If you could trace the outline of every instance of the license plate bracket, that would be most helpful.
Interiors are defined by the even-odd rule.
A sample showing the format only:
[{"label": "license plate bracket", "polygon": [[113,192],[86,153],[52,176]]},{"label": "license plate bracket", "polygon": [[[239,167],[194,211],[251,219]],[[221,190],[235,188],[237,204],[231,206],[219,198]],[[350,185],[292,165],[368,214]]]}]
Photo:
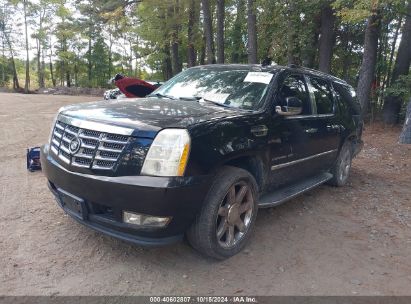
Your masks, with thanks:
[{"label": "license plate bracket", "polygon": [[83,220],[85,220],[87,216],[87,209],[84,200],[69,193],[59,188],[57,189],[62,207],[65,211],[71,215]]}]

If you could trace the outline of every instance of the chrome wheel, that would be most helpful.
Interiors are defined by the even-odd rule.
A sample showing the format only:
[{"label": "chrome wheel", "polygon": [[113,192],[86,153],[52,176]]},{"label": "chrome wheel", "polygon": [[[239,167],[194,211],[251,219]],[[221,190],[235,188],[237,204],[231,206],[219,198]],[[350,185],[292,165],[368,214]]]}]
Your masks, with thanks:
[{"label": "chrome wheel", "polygon": [[232,248],[242,239],[249,229],[254,210],[254,200],[251,187],[245,181],[240,181],[230,187],[219,208],[216,223],[216,234],[219,245],[225,248]]},{"label": "chrome wheel", "polygon": [[344,154],[342,158],[340,163],[339,174],[340,181],[344,183],[348,177],[350,171],[351,163],[351,155],[349,151],[347,149]]}]

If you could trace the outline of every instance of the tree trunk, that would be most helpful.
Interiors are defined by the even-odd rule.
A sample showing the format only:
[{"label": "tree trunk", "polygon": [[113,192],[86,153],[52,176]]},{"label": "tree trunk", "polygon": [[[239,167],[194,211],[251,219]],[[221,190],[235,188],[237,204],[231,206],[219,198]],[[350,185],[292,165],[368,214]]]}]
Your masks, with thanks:
[{"label": "tree trunk", "polygon": [[195,9],[196,11],[196,5],[195,0],[190,0],[189,4],[188,19],[188,28],[187,33],[188,39],[187,58],[188,56],[188,67],[192,67],[196,65],[196,53],[194,37],[195,37],[195,26],[197,22]]},{"label": "tree trunk", "polygon": [[78,64],[80,56],[81,55],[77,53],[76,56],[74,66],[74,85],[75,87],[79,87],[78,80]]},{"label": "tree trunk", "polygon": [[44,88],[45,86],[44,75],[44,71],[43,69],[44,65],[42,61],[42,53],[41,42],[39,39],[38,43],[39,43],[37,50],[37,62],[38,76],[38,80],[39,88]]},{"label": "tree trunk", "polygon": [[171,56],[172,62],[172,72],[174,76],[180,72],[181,72],[181,66],[179,56],[179,45],[177,35],[179,34],[173,33],[172,38],[172,45],[171,50],[172,58]]},{"label": "tree trunk", "polygon": [[1,67],[2,73],[1,82],[1,86],[5,86],[6,79],[5,68],[6,59],[5,54],[5,40],[4,33],[2,33],[2,62]]},{"label": "tree trunk", "polygon": [[174,18],[173,19],[174,25],[173,23],[172,40],[172,46],[171,50],[172,58],[172,71],[174,76],[180,72],[181,72],[182,68],[179,56],[179,26],[180,28],[179,21],[180,19],[178,15],[179,15],[179,2],[180,1],[176,0],[175,1],[174,5],[171,5],[170,9],[171,13]]},{"label": "tree trunk", "polygon": [[401,30],[402,18],[399,19],[398,24],[395,31],[393,40],[391,48],[389,61],[387,69],[388,69],[388,71],[385,82],[385,85],[388,86],[390,85],[391,75],[391,71],[393,59],[394,57],[395,49],[398,37],[399,32],[400,28]]},{"label": "tree trunk", "polygon": [[92,47],[91,34],[91,30],[89,30],[88,44],[87,61],[87,68],[88,82],[88,86],[91,86],[92,78],[92,66],[91,57]]},{"label": "tree trunk", "polygon": [[[10,39],[6,32],[5,32],[3,28],[3,34],[9,49],[10,55],[10,60],[12,68],[13,78],[13,89],[16,90],[20,89],[20,87],[17,72],[14,57],[14,53]],[[4,26],[4,24],[1,25]]]},{"label": "tree trunk", "polygon": [[411,54],[411,1],[409,1],[408,6],[407,12],[407,16],[402,31],[402,35],[395,62],[394,67],[392,74],[391,83],[395,82],[401,75],[407,75],[409,71],[410,66]]},{"label": "tree trunk", "polygon": [[129,72],[128,72],[130,76],[133,75],[133,47],[132,42],[133,41],[129,40],[129,44],[130,56],[127,56],[129,60],[128,64],[129,68]]},{"label": "tree trunk", "polygon": [[247,20],[248,38],[247,47],[248,59],[248,63],[252,64],[256,64],[257,62],[257,39],[256,18],[256,14],[255,1],[253,0],[247,0]]},{"label": "tree trunk", "polygon": [[108,61],[109,65],[108,67],[108,71],[109,77],[112,77],[112,54],[113,38],[111,32],[109,34],[109,46]]},{"label": "tree trunk", "polygon": [[297,42],[298,36],[297,34],[295,25],[293,23],[293,16],[295,13],[295,7],[296,3],[292,2],[290,2],[287,6],[287,27],[288,25],[287,34],[287,65],[296,64],[298,65],[300,60],[299,60],[297,52]]},{"label": "tree trunk", "polygon": [[42,77],[43,87],[45,87],[46,86],[45,81],[45,55],[44,44],[43,46],[41,56],[41,65]]},{"label": "tree trunk", "polygon": [[10,59],[12,67],[13,73],[13,89],[16,90],[20,89],[20,86],[19,82],[16,68],[15,63],[14,56],[15,55],[11,54],[11,58]]},{"label": "tree trunk", "polygon": [[347,41],[346,48],[347,52],[346,53],[344,56],[343,61],[343,65],[342,76],[345,81],[350,82],[350,69],[352,62],[352,46],[348,44],[348,42]]},{"label": "tree trunk", "polygon": [[317,15],[319,16],[315,16],[314,21],[314,28],[311,34],[311,36],[309,40],[309,45],[308,45],[303,49],[302,60],[303,66],[310,68],[314,68],[315,66],[316,53],[318,48],[320,31],[321,24],[320,23],[320,14]]},{"label": "tree trunk", "polygon": [[53,87],[57,86],[56,85],[56,80],[54,76],[53,66],[52,59],[53,54],[52,51],[51,39],[49,36],[49,45],[50,49],[49,60],[49,64],[50,74],[52,82]]},{"label": "tree trunk", "polygon": [[217,63],[223,64],[225,60],[224,55],[224,30],[225,10],[225,1],[223,0],[217,0]]},{"label": "tree trunk", "polygon": [[213,48],[214,50],[213,42],[212,23],[210,7],[210,3],[209,0],[202,0],[202,5],[204,24],[204,31],[206,46],[205,45],[206,50],[206,54],[207,64],[212,64],[214,61],[214,57]]},{"label": "tree trunk", "polygon": [[[37,39],[37,44],[38,42],[37,49],[37,61],[38,67],[37,65],[38,71],[38,80],[39,88],[45,88],[44,73],[42,62],[42,41],[40,37],[40,35]],[[43,24],[44,12],[43,10],[43,14],[40,14],[39,23],[39,36],[43,31]]]},{"label": "tree trunk", "polygon": [[37,61],[37,73],[39,88],[43,88],[44,86],[45,85],[41,86],[41,51],[40,42],[38,38],[36,41],[37,47],[36,45],[37,51],[36,57]]},{"label": "tree trunk", "polygon": [[333,52],[334,38],[335,37],[334,32],[335,15],[329,3],[328,3],[322,8],[321,15],[321,27],[320,31],[319,52],[319,70],[329,74],[331,70],[331,61]]},{"label": "tree trunk", "polygon": [[380,29],[380,25],[381,17],[379,12],[375,12],[372,16],[369,17],[365,33],[364,44],[364,49],[363,58],[360,70],[358,83],[357,90],[357,95],[359,100],[362,107],[362,112],[364,116],[367,112],[372,85],[374,79],[377,57],[378,41]]},{"label": "tree trunk", "polygon": [[25,37],[26,59],[26,65],[25,70],[26,70],[25,86],[24,91],[25,93],[29,93],[30,85],[30,68],[29,63],[30,65],[29,52],[29,48],[27,24],[27,0],[23,0],[24,16]]},{"label": "tree trunk", "polygon": [[67,87],[71,87],[71,79],[69,70],[67,67],[66,72],[66,81]]},{"label": "tree trunk", "polygon": [[243,20],[242,20],[244,8],[244,0],[237,0],[236,17],[233,28],[232,37],[232,50],[231,59],[232,63],[239,63],[240,61],[240,56],[242,41],[242,33],[241,29]]},{"label": "tree trunk", "polygon": [[200,53],[200,57],[199,59],[200,65],[204,65],[205,64],[206,54],[206,39],[205,35],[203,35],[203,39],[202,39],[203,41]]},{"label": "tree trunk", "polygon": [[410,97],[406,110],[406,115],[404,125],[401,134],[400,133],[399,143],[406,144],[411,144],[411,99]]},{"label": "tree trunk", "polygon": [[[406,19],[402,31],[402,35],[400,44],[398,50],[391,79],[391,85],[394,85],[396,80],[398,80],[400,76],[408,74],[410,68],[411,56],[411,0],[408,4],[407,13]],[[383,109],[383,121],[388,124],[394,124],[398,123],[399,115],[401,108],[401,101],[402,101],[400,96],[388,95],[385,99]]]},{"label": "tree trunk", "polygon": [[377,54],[377,63],[376,74],[375,87],[382,93],[373,95],[377,97],[375,102],[372,104],[371,113],[371,121],[374,121],[376,115],[381,109],[383,105],[384,84],[385,74],[384,72],[385,70],[381,63],[386,63],[387,61],[386,55],[387,53],[390,30],[389,25],[390,27],[391,20],[384,20],[384,18],[381,22],[381,31],[379,44]]},{"label": "tree trunk", "polygon": [[170,46],[168,41],[167,40],[165,44],[164,51],[165,57],[163,63],[164,79],[167,80],[171,78],[172,76],[172,66],[171,61]]}]

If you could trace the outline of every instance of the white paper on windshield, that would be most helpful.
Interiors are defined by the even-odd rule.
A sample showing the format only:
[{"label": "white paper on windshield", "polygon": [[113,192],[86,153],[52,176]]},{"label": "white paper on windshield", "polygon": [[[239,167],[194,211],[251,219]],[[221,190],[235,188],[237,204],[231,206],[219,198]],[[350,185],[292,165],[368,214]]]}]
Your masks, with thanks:
[{"label": "white paper on windshield", "polygon": [[244,82],[254,82],[258,83],[269,84],[273,76],[273,74],[266,72],[248,72],[247,76],[245,77]]},{"label": "white paper on windshield", "polygon": [[229,96],[231,94],[221,93],[206,93],[203,98],[207,100],[208,100],[220,103],[224,103]]}]

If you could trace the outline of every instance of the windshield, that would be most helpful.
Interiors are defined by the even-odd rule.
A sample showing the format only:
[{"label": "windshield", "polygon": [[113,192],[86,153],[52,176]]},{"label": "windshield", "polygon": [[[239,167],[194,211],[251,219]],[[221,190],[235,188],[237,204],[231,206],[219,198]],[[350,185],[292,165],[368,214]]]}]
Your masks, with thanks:
[{"label": "windshield", "polygon": [[201,102],[212,102],[223,106],[232,107],[248,110],[254,110],[259,108],[273,75],[272,73],[264,72],[255,72],[243,69],[228,69],[193,68],[182,72],[164,84],[150,95],[154,96],[178,99],[189,99],[198,100]]}]

